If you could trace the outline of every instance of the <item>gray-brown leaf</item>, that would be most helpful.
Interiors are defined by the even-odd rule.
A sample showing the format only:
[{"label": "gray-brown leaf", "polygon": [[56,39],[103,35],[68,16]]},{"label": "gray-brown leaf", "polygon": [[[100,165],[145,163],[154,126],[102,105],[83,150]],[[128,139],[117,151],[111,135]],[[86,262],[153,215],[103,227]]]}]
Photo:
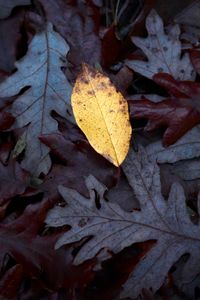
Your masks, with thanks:
[{"label": "gray-brown leaf", "polygon": [[[141,291],[142,287],[151,288],[155,291],[161,286],[171,266],[185,253],[190,253],[190,258],[185,267],[188,272],[184,271],[184,276],[183,280],[190,280],[199,272],[200,254],[199,250],[200,244],[200,230],[199,226],[193,224],[187,212],[183,189],[178,183],[174,183],[171,189],[168,201],[163,198],[161,191],[159,168],[155,162],[149,162],[146,153],[141,148],[138,154],[131,152],[123,165],[123,169],[132,188],[140,204],[140,211],[124,212],[117,204],[106,202],[103,198],[105,187],[100,184],[93,176],[89,176],[86,181],[90,194],[90,199],[88,200],[75,191],[61,186],[58,190],[67,203],[65,207],[54,207],[49,213],[46,219],[47,226],[60,226],[67,224],[71,226],[71,230],[67,232],[57,241],[56,248],[62,247],[62,245],[78,241],[86,237],[90,237],[89,241],[85,243],[75,258],[75,264],[79,264],[88,259],[93,257],[98,254],[101,249],[108,249],[116,253],[133,243],[151,240],[157,240],[155,244],[142,260],[137,265],[124,286],[121,297],[136,297]],[[99,210],[95,203],[95,194],[94,189],[99,196],[101,206]]]}]

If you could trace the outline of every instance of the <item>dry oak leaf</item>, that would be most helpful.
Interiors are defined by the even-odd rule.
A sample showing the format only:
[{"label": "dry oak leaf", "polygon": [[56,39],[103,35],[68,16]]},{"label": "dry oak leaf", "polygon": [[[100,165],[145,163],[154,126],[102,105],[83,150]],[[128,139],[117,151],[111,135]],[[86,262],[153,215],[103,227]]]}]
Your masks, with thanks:
[{"label": "dry oak leaf", "polygon": [[128,153],[132,129],[130,123],[129,119],[128,104],[120,92],[118,92],[108,77],[95,70],[87,64],[83,64],[81,72],[77,78],[73,91],[71,100],[74,114],[77,123],[86,136],[89,142],[96,151],[102,155],[116,166],[119,166],[123,161]]},{"label": "dry oak leaf", "polygon": [[174,144],[167,147],[164,147],[161,140],[148,144],[145,149],[150,160],[154,160],[158,162],[156,163],[163,164],[172,164],[181,161],[182,164],[184,160],[189,161],[194,159],[200,157],[200,125],[197,125],[197,126],[193,128],[189,131],[183,136],[175,143]]},{"label": "dry oak leaf", "polygon": [[[153,240],[157,241],[154,245],[134,268],[127,281],[124,286],[121,297],[137,297],[141,292],[144,287],[151,288],[154,292],[160,288],[163,283],[168,272],[174,263],[184,254],[189,253],[190,257],[184,265],[180,281],[180,286],[193,280],[199,272],[200,252],[199,253],[200,241],[200,236],[199,225],[193,224],[187,211],[184,193],[182,186],[177,183],[173,183],[167,202],[164,198],[161,192],[160,173],[157,163],[148,161],[146,154],[142,148],[136,155],[132,150],[123,165],[123,169],[131,187],[140,205],[140,210],[135,210],[131,212],[126,212],[121,209],[118,204],[106,201],[103,197],[106,188],[101,184],[91,175],[85,180],[90,193],[90,199],[81,196],[77,191],[59,186],[59,192],[68,204],[64,207],[57,206],[49,211],[45,222],[50,226],[57,227],[68,224],[72,228],[57,240],[56,247],[82,240],[87,237],[90,237],[77,254],[74,261],[75,264],[79,264],[99,254],[102,249],[108,249],[114,253],[118,253],[125,248],[135,243]],[[104,250],[104,257],[98,256],[99,260],[103,260],[107,257]],[[95,194],[98,195],[99,205],[96,204],[96,199]],[[197,206],[200,207],[200,200]]]},{"label": "dry oak leaf", "polygon": [[148,59],[148,61],[132,60],[127,60],[126,64],[130,68],[144,76],[152,79],[153,76],[158,73],[163,72],[167,73],[171,75],[176,79],[181,80],[194,80],[195,76],[195,72],[192,65],[189,56],[186,52],[181,58],[181,43],[179,39],[180,33],[180,28],[178,24],[174,25],[171,29],[168,34],[165,34],[162,20],[156,12],[155,10],[152,10],[146,19],[146,27],[149,35],[147,38],[133,37],[132,40],[137,47],[141,48],[144,53]]},{"label": "dry oak leaf", "polygon": [[31,1],[29,0],[0,0],[0,19],[5,18],[9,16],[12,10],[15,6],[30,5],[31,3]]},{"label": "dry oak leaf", "polygon": [[147,99],[141,100],[137,100],[129,101],[130,116],[137,119],[144,118],[148,119],[148,123],[145,127],[145,130],[150,131],[163,126],[167,127],[164,134],[163,139],[163,145],[168,146],[174,143],[181,137],[189,130],[200,123],[200,109],[199,102],[200,88],[200,84],[196,82],[186,81],[178,81],[174,79],[171,75],[165,73],[156,74],[153,78],[155,82],[167,90],[170,96],[159,103],[155,103]]},{"label": "dry oak leaf", "polygon": [[39,141],[38,136],[46,134],[54,133],[58,131],[58,126],[56,120],[50,115],[53,110],[63,116],[67,116],[67,109],[70,110],[70,105],[71,87],[64,74],[61,69],[64,65],[62,59],[67,55],[69,48],[64,39],[52,29],[52,23],[48,23],[45,29],[35,35],[29,47],[27,54],[15,64],[17,69],[15,73],[0,84],[0,97],[8,97],[16,95],[23,89],[24,90],[13,103],[11,111],[16,120],[13,128],[21,128],[26,126],[26,145],[25,158],[22,163],[23,168],[33,173],[38,173],[43,172],[45,175],[49,170],[51,163],[48,153],[49,149]]}]

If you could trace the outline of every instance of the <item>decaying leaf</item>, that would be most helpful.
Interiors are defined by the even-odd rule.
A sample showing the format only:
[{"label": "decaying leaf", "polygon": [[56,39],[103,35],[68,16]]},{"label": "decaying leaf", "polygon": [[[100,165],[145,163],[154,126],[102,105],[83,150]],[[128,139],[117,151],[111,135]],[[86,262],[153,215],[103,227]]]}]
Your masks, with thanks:
[{"label": "decaying leaf", "polygon": [[16,95],[25,87],[26,91],[16,99],[12,106],[11,110],[16,120],[14,127],[19,128],[26,126],[26,147],[25,158],[23,161],[23,167],[31,172],[40,173],[40,172],[47,173],[50,167],[50,159],[48,155],[49,149],[39,141],[38,136],[51,133],[57,131],[57,122],[51,116],[52,109],[56,111],[61,115],[67,116],[67,108],[69,108],[69,101],[71,93],[71,88],[66,78],[61,69],[63,65],[62,58],[65,57],[69,49],[67,44],[61,36],[53,30],[52,26],[49,22],[46,29],[36,34],[31,43],[27,55],[16,63],[17,71],[0,84],[0,97],[7,97]]},{"label": "decaying leaf", "polygon": [[168,34],[165,34],[163,26],[163,22],[155,10],[152,10],[146,19],[146,26],[149,36],[146,38],[133,37],[132,40],[135,45],[143,50],[149,61],[132,60],[128,60],[126,63],[130,68],[139,73],[151,79],[154,75],[161,72],[168,73],[178,80],[194,80],[195,76],[195,73],[189,57],[187,53],[181,57],[181,43],[179,39],[180,33],[180,29],[178,24],[173,26]]},{"label": "decaying leaf", "polygon": [[[162,197],[159,170],[158,165],[154,162],[149,162],[144,151],[141,149],[137,155],[132,151],[123,165],[123,169],[132,188],[140,204],[140,211],[124,212],[117,204],[106,202],[103,198],[105,190],[105,186],[101,185],[92,175],[88,177],[86,181],[90,194],[90,200],[83,197],[74,190],[65,188],[61,186],[58,188],[60,193],[68,205],[64,207],[55,207],[47,214],[46,223],[50,226],[62,226],[66,224],[70,225],[71,229],[62,236],[56,243],[56,248],[62,247],[62,245],[78,241],[86,237],[90,237],[77,254],[74,263],[79,264],[99,253],[101,249],[108,249],[116,253],[128,246],[134,243],[150,240],[156,240],[156,242],[143,259],[137,264],[125,285],[122,294],[125,297],[136,297],[144,287],[149,288],[155,291],[161,286],[171,266],[185,253],[189,253],[190,257],[185,264],[182,274],[181,283],[190,281],[198,274],[199,270],[200,255],[199,251],[200,243],[200,234],[199,225],[194,225],[191,220],[187,212],[183,189],[179,184],[174,183],[167,201]],[[98,195],[100,208],[96,206],[95,195],[95,190]]]},{"label": "decaying leaf", "polygon": [[15,6],[30,5],[31,3],[31,1],[29,0],[0,0],[0,19],[5,18],[10,14],[12,10]]},{"label": "decaying leaf", "polygon": [[114,86],[108,78],[88,65],[84,64],[81,72],[76,81],[72,95],[72,104],[73,110],[77,124],[85,134],[88,140],[95,150],[118,167],[122,163],[128,153],[131,134],[131,126],[129,120],[128,106],[126,101],[120,92],[117,92]]}]

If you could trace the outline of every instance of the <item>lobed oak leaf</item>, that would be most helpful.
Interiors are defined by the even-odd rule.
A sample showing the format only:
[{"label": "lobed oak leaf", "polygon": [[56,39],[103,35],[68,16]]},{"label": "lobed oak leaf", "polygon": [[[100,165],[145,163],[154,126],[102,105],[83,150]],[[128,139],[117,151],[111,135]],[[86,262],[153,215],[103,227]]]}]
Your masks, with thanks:
[{"label": "lobed oak leaf", "polygon": [[170,97],[158,103],[154,103],[147,99],[142,100],[138,100],[129,101],[130,112],[131,118],[146,118],[149,120],[145,128],[147,130],[153,130],[160,127],[165,126],[167,127],[163,137],[163,143],[166,147],[176,142],[179,138],[196,125],[200,123],[200,110],[199,101],[200,87],[199,83],[188,81],[177,81],[170,75],[161,73],[156,75],[153,77],[154,81],[163,87],[166,88],[170,95]]},{"label": "lobed oak leaf", "polygon": [[[156,242],[147,253],[143,259],[137,264],[125,284],[121,297],[137,297],[141,292],[144,287],[150,289],[154,292],[159,289],[172,265],[184,254],[189,253],[190,256],[183,269],[182,276],[179,283],[183,285],[185,282],[192,281],[199,272],[200,253],[199,255],[200,239],[199,225],[194,225],[191,221],[187,211],[183,189],[177,182],[172,185],[169,197],[167,201],[164,198],[161,193],[160,175],[158,165],[154,162],[149,162],[144,151],[140,150],[138,155],[131,151],[123,166],[125,174],[140,204],[140,210],[134,211],[130,213],[124,211],[116,204],[105,201],[103,197],[106,187],[101,184],[91,175],[85,180],[90,193],[90,200],[86,199],[74,190],[59,186],[59,192],[67,204],[65,207],[55,207],[49,211],[46,220],[47,225],[55,227],[67,224],[72,228],[57,240],[56,249],[62,246],[62,245],[79,241],[87,237],[87,240],[75,257],[74,263],[79,264],[95,256],[103,249],[116,253],[120,251],[131,244],[151,240],[155,240]],[[99,204],[97,205],[95,199],[95,193],[98,193]]]},{"label": "lobed oak leaf", "polygon": [[195,73],[189,57],[187,53],[181,56],[181,43],[179,39],[180,33],[180,29],[178,24],[174,25],[168,33],[168,34],[165,33],[162,20],[156,12],[155,10],[152,10],[146,19],[146,26],[149,36],[146,38],[133,37],[132,40],[137,47],[141,48],[144,53],[147,57],[149,61],[133,60],[127,60],[126,63],[127,66],[142,75],[152,79],[155,74],[163,72],[169,74],[178,80],[194,80],[195,76]]},{"label": "lobed oak leaf", "polygon": [[126,101],[120,92],[116,91],[114,86],[109,79],[101,73],[96,71],[91,67],[85,64],[84,63],[82,70],[77,79],[73,89],[71,101],[74,115],[77,123],[86,136],[89,142],[96,151],[102,155],[116,166],[119,166],[125,158],[128,152],[132,129],[129,120],[128,106]]},{"label": "lobed oak leaf", "polygon": [[22,89],[26,88],[24,92],[18,96],[12,105],[11,111],[16,119],[13,128],[21,128],[26,126],[26,146],[25,157],[22,163],[23,167],[33,173],[39,174],[40,172],[47,173],[49,170],[51,162],[48,154],[49,150],[46,146],[41,144],[38,138],[39,135],[52,133],[57,131],[57,121],[50,116],[53,109],[62,115],[66,115],[68,107],[70,109],[69,101],[71,92],[71,88],[61,69],[63,65],[61,59],[67,54],[69,47],[60,35],[53,30],[52,25],[49,23],[45,29],[35,35],[29,47],[27,54],[21,60],[16,63],[17,70],[13,75],[9,77],[0,84],[0,97],[9,97],[18,94]]},{"label": "lobed oak leaf", "polygon": [[200,126],[198,125],[189,131],[175,143],[174,144],[167,147],[163,147],[162,142],[161,140],[148,144],[145,149],[150,160],[156,160],[159,164],[163,164],[165,163],[170,164],[185,160],[191,160],[200,156]]}]

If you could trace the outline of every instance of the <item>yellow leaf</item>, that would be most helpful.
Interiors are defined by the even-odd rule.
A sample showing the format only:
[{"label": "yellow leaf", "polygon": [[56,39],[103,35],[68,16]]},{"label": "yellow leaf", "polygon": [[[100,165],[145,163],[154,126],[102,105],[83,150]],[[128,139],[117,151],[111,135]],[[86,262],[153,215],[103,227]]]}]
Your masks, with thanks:
[{"label": "yellow leaf", "polygon": [[131,135],[131,126],[129,120],[128,106],[127,101],[123,98],[122,94],[118,92],[108,77],[90,67],[89,65],[83,64],[81,72],[77,78],[72,95],[72,106],[74,115],[77,123],[84,133],[90,143],[96,151],[102,155],[116,166],[119,166],[123,161],[128,153]]}]

